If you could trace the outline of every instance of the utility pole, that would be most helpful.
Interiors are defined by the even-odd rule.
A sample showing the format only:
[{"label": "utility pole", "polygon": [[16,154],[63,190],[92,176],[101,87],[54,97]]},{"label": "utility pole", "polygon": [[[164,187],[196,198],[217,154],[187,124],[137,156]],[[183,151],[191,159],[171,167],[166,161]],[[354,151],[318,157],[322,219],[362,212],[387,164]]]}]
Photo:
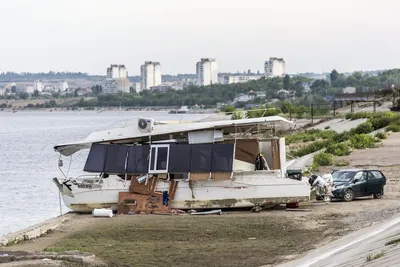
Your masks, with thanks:
[{"label": "utility pole", "polygon": [[311,123],[313,124],[314,109],[314,105],[315,104],[311,103]]}]

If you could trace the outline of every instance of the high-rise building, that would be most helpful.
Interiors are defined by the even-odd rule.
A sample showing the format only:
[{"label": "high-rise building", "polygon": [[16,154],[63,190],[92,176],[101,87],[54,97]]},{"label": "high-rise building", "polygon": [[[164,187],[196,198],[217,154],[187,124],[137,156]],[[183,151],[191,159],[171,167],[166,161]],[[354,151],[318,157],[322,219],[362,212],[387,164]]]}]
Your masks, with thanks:
[{"label": "high-rise building", "polygon": [[66,81],[60,81],[59,86],[59,88],[60,92],[64,92],[68,90],[69,89],[68,84]]},{"label": "high-rise building", "polygon": [[285,76],[286,73],[285,68],[285,61],[281,58],[272,57],[269,59],[270,60],[265,62],[265,76],[268,78],[277,77],[281,77]]},{"label": "high-rise building", "polygon": [[44,88],[44,87],[43,83],[39,80],[35,80],[37,81],[34,81],[33,85],[34,91],[42,92]]},{"label": "high-rise building", "polygon": [[113,64],[108,68],[107,69],[107,78],[117,79],[120,78],[127,78],[128,74],[125,65],[119,65]]},{"label": "high-rise building", "polygon": [[151,89],[151,87],[157,86],[161,85],[162,82],[161,77],[161,67],[159,62],[147,61],[146,61],[144,65],[141,65],[141,90],[146,90]]},{"label": "high-rise building", "polygon": [[201,86],[205,86],[218,83],[217,63],[216,59],[210,58],[201,58],[201,60],[200,61],[196,63],[197,84]]},{"label": "high-rise building", "polygon": [[107,68],[107,77],[102,83],[102,87],[103,93],[107,93],[130,92],[130,83],[127,77],[128,73],[124,65],[116,65],[115,64]]}]

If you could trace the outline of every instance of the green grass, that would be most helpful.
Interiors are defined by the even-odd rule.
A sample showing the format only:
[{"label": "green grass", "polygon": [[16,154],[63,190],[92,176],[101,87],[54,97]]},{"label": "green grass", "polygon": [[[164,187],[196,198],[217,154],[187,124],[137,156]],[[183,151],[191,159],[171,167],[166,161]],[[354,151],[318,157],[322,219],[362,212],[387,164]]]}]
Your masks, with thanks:
[{"label": "green grass", "polygon": [[396,245],[399,243],[400,243],[400,238],[396,238],[398,239],[394,239],[389,241],[385,243],[385,246]]},{"label": "green grass", "polygon": [[366,257],[366,262],[369,262],[383,257],[384,255],[384,251],[381,251],[381,252],[374,254],[368,254]]},{"label": "green grass", "polygon": [[196,217],[188,216],[121,216],[108,220],[102,220],[88,228],[75,232],[45,250],[55,252],[71,250],[76,250],[93,253],[107,262],[108,266],[175,266],[180,267],[193,266],[260,266],[268,264],[276,264],[282,261],[282,257],[300,253],[312,248],[315,244],[314,240],[320,237],[324,229],[309,229],[284,216],[269,216],[261,214],[255,214],[237,215],[231,215]]}]

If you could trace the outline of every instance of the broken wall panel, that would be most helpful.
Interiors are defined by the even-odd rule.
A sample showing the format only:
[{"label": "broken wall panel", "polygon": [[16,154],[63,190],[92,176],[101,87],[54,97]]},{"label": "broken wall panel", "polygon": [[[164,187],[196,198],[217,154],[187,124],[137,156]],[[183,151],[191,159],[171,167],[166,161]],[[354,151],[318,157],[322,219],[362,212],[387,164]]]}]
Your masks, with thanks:
[{"label": "broken wall panel", "polygon": [[233,168],[233,161],[234,145],[232,144],[213,144],[212,151],[212,160],[211,171],[214,172],[231,172]]},{"label": "broken wall panel", "polygon": [[212,150],[213,144],[195,144],[191,145],[191,156],[190,171],[193,172],[210,172],[211,170],[212,154]]},{"label": "broken wall panel", "polygon": [[130,147],[115,144],[111,144],[107,146],[107,150],[104,169],[104,172],[109,173],[116,173],[118,174],[125,173],[125,165],[129,148]]},{"label": "broken wall panel", "polygon": [[254,163],[256,159],[256,157],[259,152],[259,144],[258,140],[254,139],[247,139],[249,140],[242,139],[238,139],[236,143],[235,159],[249,163]]},{"label": "broken wall panel", "polygon": [[150,146],[148,145],[145,145],[141,146],[135,146],[129,147],[128,158],[126,172],[132,174],[141,174],[148,173],[149,165],[149,156],[150,150],[149,152]]},{"label": "broken wall panel", "polygon": [[104,170],[107,151],[107,145],[105,144],[92,144],[84,169],[85,172],[103,172]]},{"label": "broken wall panel", "polygon": [[172,173],[186,173],[190,171],[191,155],[191,146],[186,144],[171,144],[170,146],[169,167],[169,172]]}]

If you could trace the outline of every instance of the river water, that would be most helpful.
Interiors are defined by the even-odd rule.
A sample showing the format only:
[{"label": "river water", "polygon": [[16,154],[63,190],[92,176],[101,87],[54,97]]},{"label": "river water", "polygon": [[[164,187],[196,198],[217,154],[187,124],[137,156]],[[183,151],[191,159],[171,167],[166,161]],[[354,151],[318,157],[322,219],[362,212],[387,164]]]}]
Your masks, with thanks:
[{"label": "river water", "polygon": [[[209,115],[166,114],[167,112],[110,111],[99,112],[93,111],[69,112],[44,112],[0,112],[0,236],[12,232],[16,231],[56,216],[60,215],[59,195],[56,185],[52,182],[52,178],[61,176],[58,166],[58,153],[52,148],[57,144],[84,139],[92,132],[131,124],[136,125],[138,117],[151,117],[157,120],[199,120]],[[84,152],[78,152],[73,155],[73,160],[69,170],[69,176],[76,176],[82,174],[88,150]],[[64,158],[64,164],[63,171],[67,171],[69,166],[67,158]],[[62,202],[62,213],[69,211]]]}]

